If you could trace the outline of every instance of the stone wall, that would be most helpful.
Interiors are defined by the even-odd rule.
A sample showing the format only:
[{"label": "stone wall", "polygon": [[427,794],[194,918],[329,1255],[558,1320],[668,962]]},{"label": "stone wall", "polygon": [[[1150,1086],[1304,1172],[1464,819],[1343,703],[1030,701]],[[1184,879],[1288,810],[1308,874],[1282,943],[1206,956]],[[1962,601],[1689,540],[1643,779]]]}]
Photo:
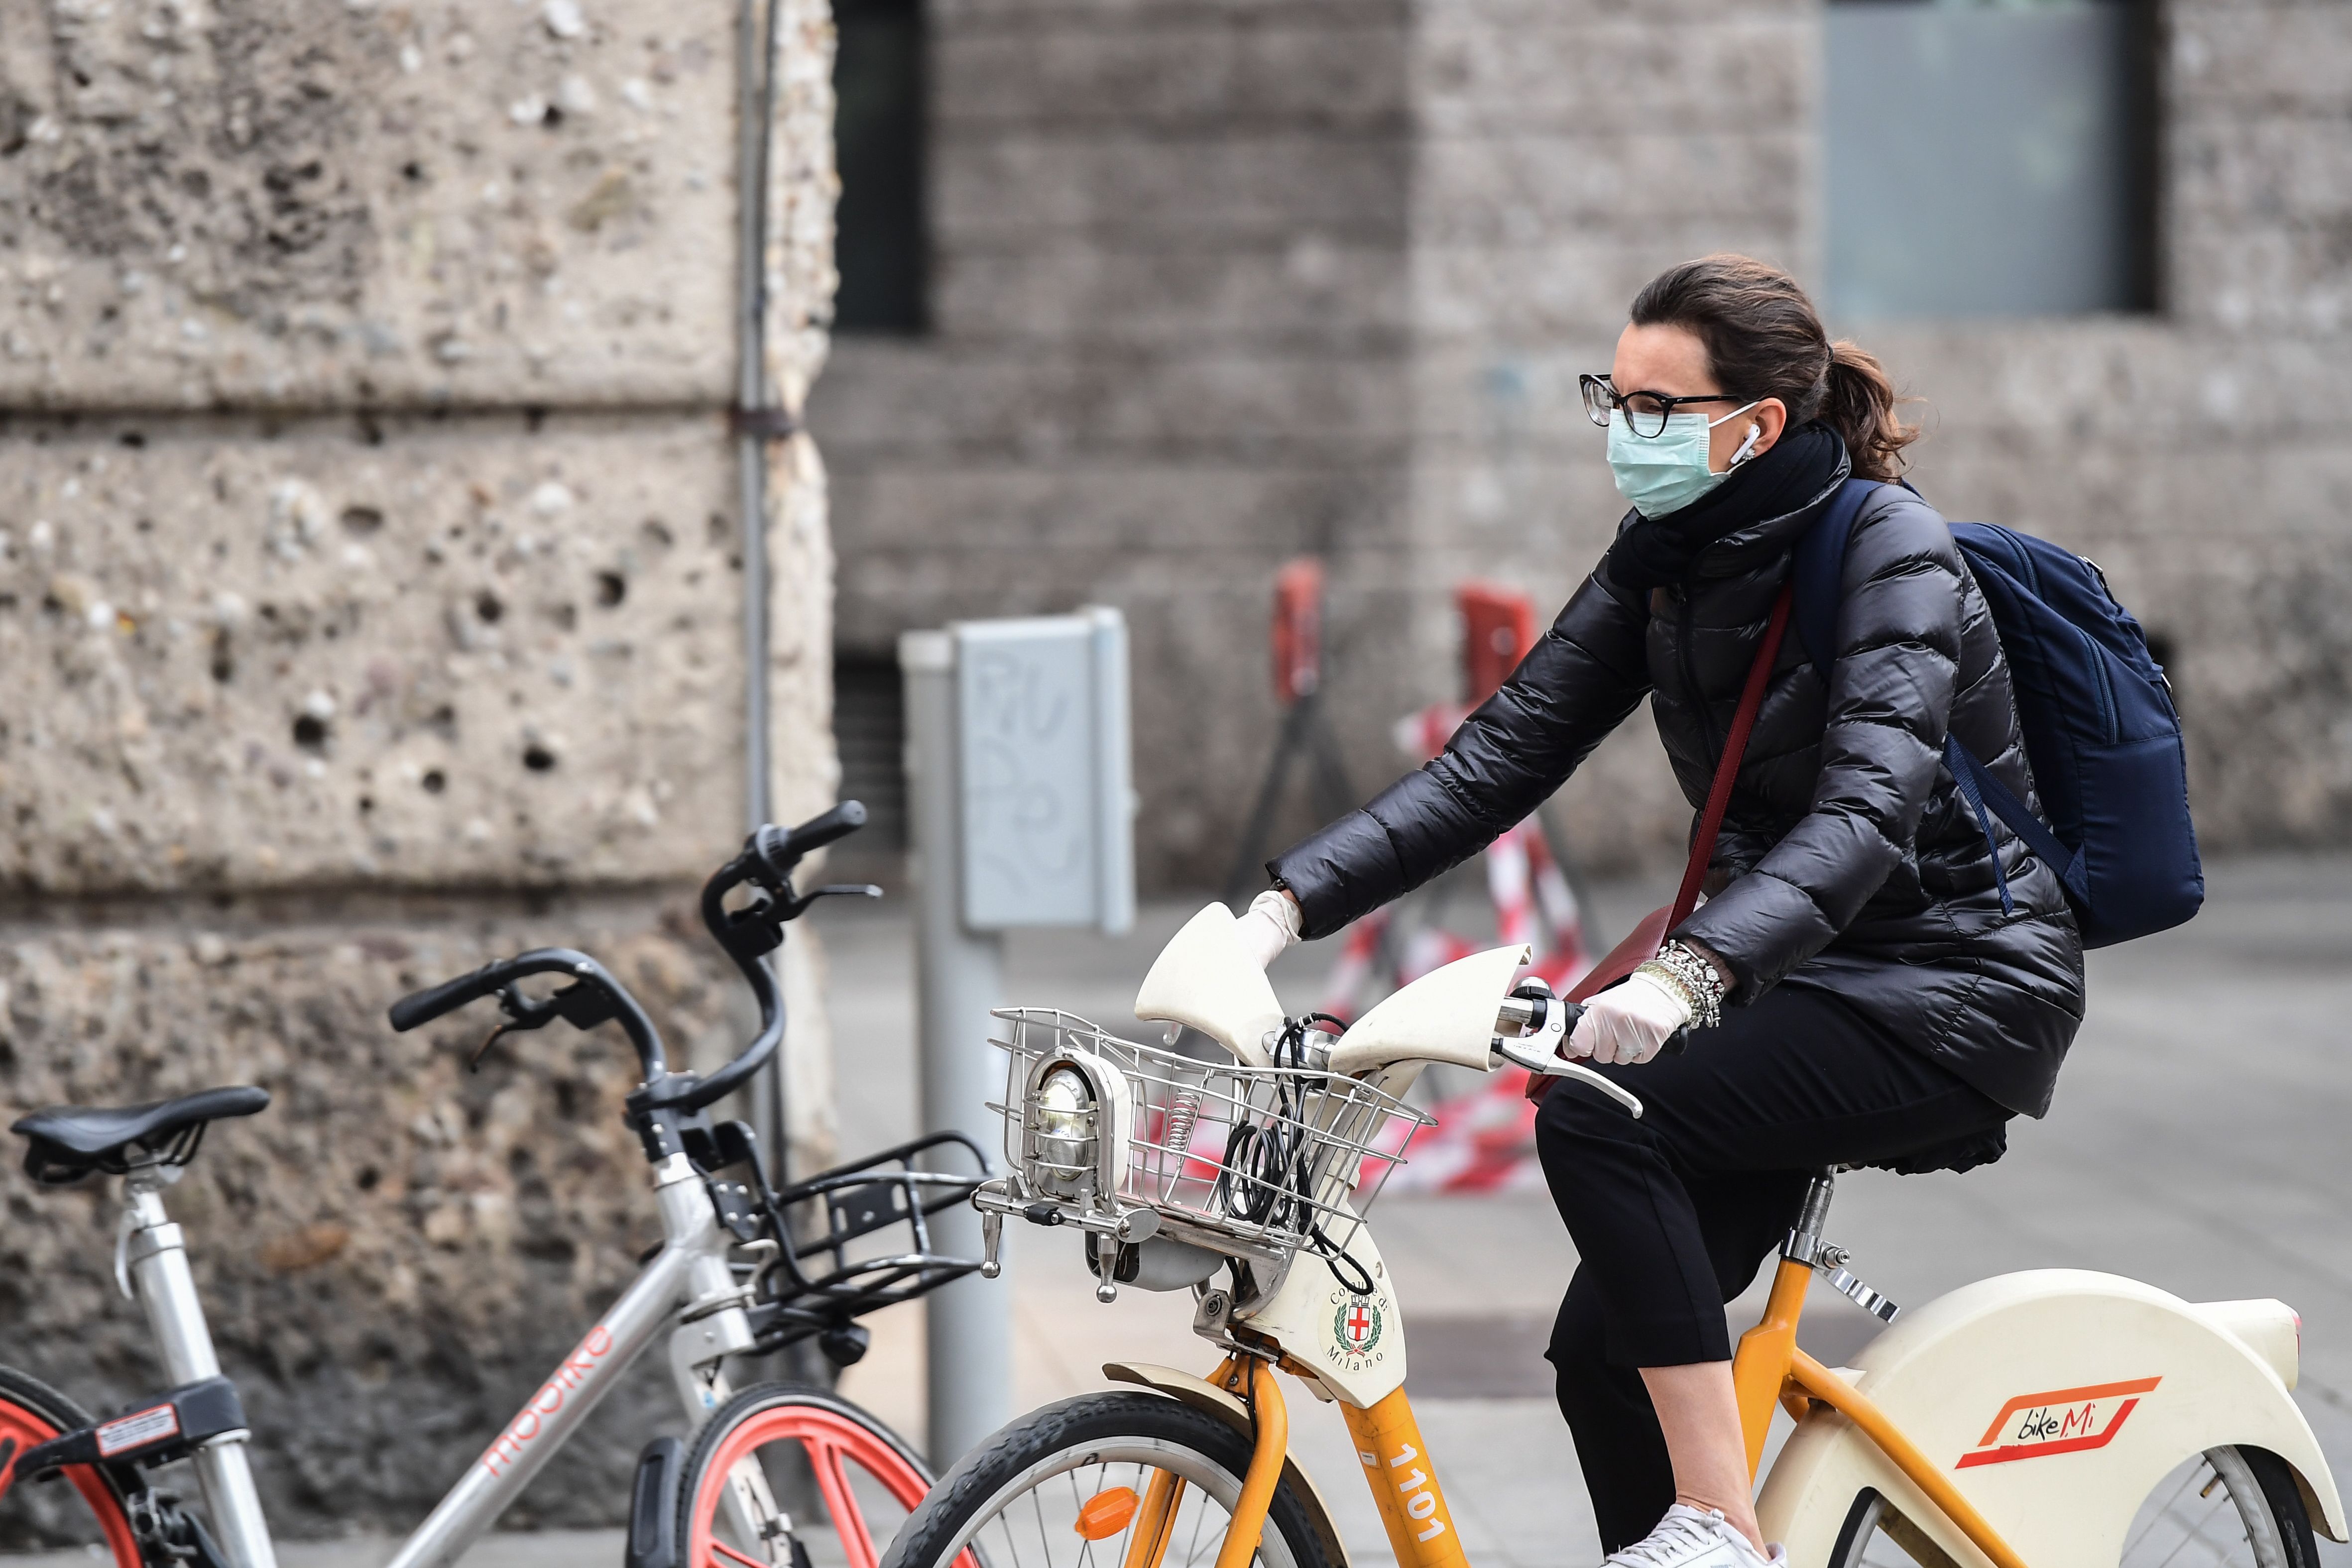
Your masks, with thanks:
[{"label": "stone wall", "polygon": [[[837,465],[845,642],[860,648],[945,615],[1108,600],[1184,631],[1181,651],[1139,659],[1138,703],[1160,722],[1138,744],[1147,870],[1161,885],[1217,881],[1274,733],[1263,643],[1271,564],[1295,550],[1325,550],[1334,569],[1332,694],[1366,792],[1400,768],[1385,732],[1394,716],[1454,691],[1453,583],[1476,575],[1528,587],[1549,614],[1591,566],[1622,511],[1577,399],[1575,373],[1604,366],[1632,294],[1664,265],[1718,247],[1750,251],[1819,277],[1821,0],[1769,0],[1734,11],[1676,0],[1631,9],[1600,0],[1424,0],[1409,7],[1123,5],[1076,26],[1056,4],[967,0],[935,9],[935,340],[845,350],[814,412]],[[2041,529],[2094,554],[2169,651],[2189,727],[2200,825],[2210,846],[2342,841],[2352,830],[2352,622],[2345,614],[2352,295],[2343,8],[2326,0],[2163,0],[2160,315],[1863,331],[1920,405],[1916,482],[1949,511]],[[1574,840],[1596,866],[1673,854],[1689,818],[1638,717],[1562,793]],[[1276,489],[1239,477],[1234,454],[1303,462],[1297,484]]]},{"label": "stone wall", "polygon": [[961,0],[931,6],[933,326],[928,340],[841,341],[811,414],[834,471],[836,516],[854,520],[839,582],[839,635],[847,649],[886,653],[898,631],[951,619],[1119,604],[1133,635],[1143,876],[1160,886],[1219,875],[1277,723],[1263,643],[1270,574],[1289,556],[1320,550],[1335,561],[1334,660],[1353,674],[1338,694],[1350,734],[1375,737],[1358,770],[1387,762],[1388,694],[1412,683],[1412,647],[1394,634],[1414,599],[1408,563],[1408,12],[1390,0],[1280,0],[1245,5],[1166,0],[1108,7],[1086,0]]},{"label": "stone wall", "polygon": [[[735,7],[712,1],[555,0],[527,6],[0,0],[0,652],[18,695],[0,716],[0,1082],[6,1104],[131,1102],[228,1081],[262,1083],[276,1102],[257,1121],[220,1126],[172,1200],[257,1433],[257,1468],[276,1523],[289,1535],[412,1524],[627,1278],[654,1223],[642,1164],[616,1114],[634,1065],[616,1032],[512,1036],[476,1076],[461,1064],[487,1019],[394,1037],[383,1010],[401,992],[519,948],[561,941],[595,949],[652,1005],[676,1051],[714,1064],[747,1038],[747,1001],[690,917],[692,889],[742,836],[741,538],[726,416],[734,380]],[[111,1191],[35,1192],[10,1160],[0,1178],[0,1315],[6,1358],[106,1408],[157,1383],[134,1312],[110,1287]],[[831,294],[830,24],[820,0],[787,0],[770,242],[771,373],[795,409],[822,363]],[[823,469],[806,436],[771,448],[774,811],[789,820],[831,801],[829,556]],[[635,1449],[674,1410],[664,1375],[647,1368],[530,1490],[513,1521],[616,1522]],[[812,947],[788,947],[795,1135],[803,1157],[828,1153],[829,1069]]]}]

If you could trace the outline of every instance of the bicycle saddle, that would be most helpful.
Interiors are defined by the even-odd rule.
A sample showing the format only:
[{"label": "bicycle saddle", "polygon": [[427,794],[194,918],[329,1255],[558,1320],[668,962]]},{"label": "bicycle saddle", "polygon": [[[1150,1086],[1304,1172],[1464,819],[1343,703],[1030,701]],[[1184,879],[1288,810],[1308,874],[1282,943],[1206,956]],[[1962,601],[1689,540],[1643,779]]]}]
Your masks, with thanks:
[{"label": "bicycle saddle", "polygon": [[30,1141],[24,1166],[35,1182],[47,1186],[66,1186],[95,1172],[121,1176],[141,1155],[182,1165],[194,1155],[206,1125],[213,1120],[254,1115],[270,1104],[268,1092],[253,1086],[224,1086],[140,1105],[116,1108],[62,1106],[46,1108],[20,1118],[9,1130]]}]

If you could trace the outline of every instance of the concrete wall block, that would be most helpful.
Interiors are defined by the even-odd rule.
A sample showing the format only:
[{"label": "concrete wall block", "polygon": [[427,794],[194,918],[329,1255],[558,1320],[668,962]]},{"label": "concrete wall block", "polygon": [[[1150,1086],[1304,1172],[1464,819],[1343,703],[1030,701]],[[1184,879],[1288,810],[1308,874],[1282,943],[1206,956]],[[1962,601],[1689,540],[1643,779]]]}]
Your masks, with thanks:
[{"label": "concrete wall block", "polygon": [[[1248,643],[1264,647],[1265,605],[1275,569],[1298,550],[1270,550],[1231,559],[1222,570],[1205,570],[1198,557],[1176,559],[1100,545],[1062,547],[1066,566],[1048,579],[1034,570],[1025,552],[978,552],[945,558],[914,552],[878,554],[861,561],[857,573],[841,585],[844,626],[883,632],[864,644],[882,653],[896,631],[971,618],[1062,613],[1092,602],[1130,607],[1142,602],[1210,603],[1225,594],[1239,594],[1258,604]],[[1138,675],[1137,692],[1174,678],[1169,671],[1152,668]],[[1253,655],[1246,667],[1258,670],[1263,663]]]},{"label": "concrete wall block", "polygon": [[1241,16],[1202,9],[1187,14],[1134,15],[1107,24],[1098,10],[1009,30],[941,27],[934,56],[936,124],[958,138],[1002,126],[1305,127],[1358,134],[1400,132],[1408,112],[1405,69],[1407,34],[1401,24],[1368,11],[1348,20]]},{"label": "concrete wall block", "polygon": [[2341,8],[2328,0],[2287,5],[2184,3],[2178,0],[2168,9],[2169,44],[2168,97],[2176,112],[2190,114],[2210,110],[2272,113],[2299,111],[2340,117],[2344,110],[2342,86],[2352,45],[2347,44]]},{"label": "concrete wall block", "polygon": [[1423,138],[1417,152],[1416,231],[1454,246],[1486,241],[1524,244],[1540,236],[1594,232],[1637,235],[1655,223],[1700,222],[1716,225],[1797,224],[1802,188],[1813,157],[1811,132],[1756,131],[1690,133],[1633,130],[1601,134],[1527,132]]},{"label": "concrete wall block", "polygon": [[[843,511],[860,519],[844,543],[862,561],[895,556],[948,560],[971,556],[1045,555],[1058,562],[1066,549],[1117,549],[1166,566],[1181,561],[1187,572],[1223,576],[1235,559],[1262,562],[1344,544],[1352,549],[1397,540],[1388,478],[1381,470],[1357,473],[1314,466],[1248,466],[1170,460],[1044,468],[1017,464],[946,464],[919,468],[897,465],[842,476],[837,483]],[[958,521],[944,536],[937,518],[951,513]]]},{"label": "concrete wall block", "polygon": [[2051,538],[2095,555],[2125,543],[2168,549],[2215,536],[2247,540],[2324,538],[2336,534],[2352,499],[2352,457],[2339,431],[2321,439],[2269,439],[2247,443],[2210,440],[2180,451],[2154,437],[2147,442],[2077,447],[2061,434],[2010,431],[1975,438],[1940,438],[1921,444],[1916,481],[1948,516],[1985,517]]},{"label": "concrete wall block", "polygon": [[1418,32],[1417,103],[1425,129],[1439,135],[1547,131],[1582,134],[1648,124],[1668,126],[1677,132],[1748,133],[1759,125],[1806,122],[1816,87],[1819,28],[1797,18],[1726,19],[1703,28],[1659,24],[1645,8],[1642,18],[1573,19],[1564,12],[1536,25],[1496,26],[1487,18],[1439,8]]},{"label": "concrete wall block", "polygon": [[1806,248],[1800,214],[1786,211],[1662,219],[1637,226],[1604,223],[1516,236],[1507,242],[1454,243],[1435,229],[1416,247],[1413,283],[1421,340],[1450,350],[1472,343],[1526,356],[1554,354],[1562,340],[1612,343],[1638,291],[1668,266],[1723,249],[1750,254],[1790,267],[1801,267]]},{"label": "concrete wall block", "polygon": [[1402,438],[1404,419],[1392,357],[1370,351],[1247,353],[1213,345],[1104,355],[1076,350],[1008,352],[983,348],[872,351],[861,344],[842,348],[813,402],[812,425],[837,469],[856,466],[864,454],[953,452],[996,461],[1010,452],[1029,462],[1099,461],[1111,454],[1155,460],[1181,451],[1205,457],[1244,455],[1260,462],[1335,444],[1345,454],[1370,454]]},{"label": "concrete wall block", "polygon": [[2313,225],[2341,224],[2352,216],[2352,114],[2330,116],[2200,116],[2176,127],[2171,140],[2175,223],[2190,230],[2216,230],[2237,236],[2258,228],[2293,229]]},{"label": "concrete wall block", "polygon": [[[291,1538],[409,1528],[520,1406],[623,1284],[660,1231],[643,1155],[617,1114],[638,1072],[616,1030],[582,1036],[564,1026],[509,1037],[470,1074],[463,1062],[497,1015],[483,1006],[404,1036],[389,1030],[383,1010],[399,994],[537,945],[572,944],[598,955],[646,1006],[677,1059],[715,1066],[740,1047],[741,984],[680,902],[558,903],[530,915],[480,910],[355,925],[318,912],[256,930],[247,911],[156,930],[17,936],[0,947],[0,1065],[13,1105],[128,1103],[226,1083],[258,1083],[275,1097],[259,1117],[217,1124],[168,1206],[183,1226],[226,1372],[238,1382],[257,1437],[256,1472],[274,1526]],[[37,1190],[10,1157],[0,1168],[0,1312],[9,1325],[9,1355],[95,1409],[112,1409],[156,1386],[143,1320],[116,1292],[110,1269],[117,1182]],[[658,1347],[506,1518],[508,1526],[620,1524],[636,1450],[652,1433],[683,1427]]]},{"label": "concrete wall block", "polygon": [[[1424,0],[1414,10],[1421,26],[1433,32],[1472,27],[1533,30],[1570,26],[1591,26],[1622,21],[1627,8],[1618,0]],[[1641,15],[1663,27],[1676,27],[1690,35],[1727,22],[1724,11],[1702,0],[1659,0],[1641,7]],[[1744,8],[1736,21],[1745,23],[1765,18],[1807,20],[1817,15],[1820,0],[1759,0],[1759,4]]]},{"label": "concrete wall block", "polygon": [[1415,466],[1417,507],[1432,539],[1423,547],[1430,580],[1447,585],[1475,578],[1502,582],[1528,592],[1546,619],[1559,609],[1611,545],[1628,507],[1613,486],[1597,429],[1591,439],[1536,451],[1438,447]]},{"label": "concrete wall block", "polygon": [[1402,139],[1274,131],[1172,136],[1097,129],[1079,134],[1024,131],[942,142],[934,146],[934,237],[947,254],[968,245],[1030,244],[1055,233],[1117,234],[1131,244],[1157,239],[1195,245],[1213,236],[1239,242],[1286,241],[1305,232],[1365,241],[1401,234],[1406,214]]},{"label": "concrete wall block", "polygon": [[835,552],[828,520],[830,499],[827,478],[813,441],[803,435],[772,449],[768,492],[769,549],[768,746],[772,819],[789,826],[833,806],[839,793],[840,768],[833,725],[833,678]]},{"label": "concrete wall block", "polygon": [[1415,400],[1425,437],[1419,450],[1426,460],[1444,462],[1465,451],[1477,453],[1481,461],[1548,463],[1599,451],[1605,434],[1591,424],[1582,404],[1577,376],[1609,370],[1612,340],[1595,335],[1580,346],[1560,346],[1527,353],[1492,345],[1448,344],[1423,354],[1415,378]]},{"label": "concrete wall block", "polygon": [[1904,412],[1938,437],[2050,433],[2069,443],[2126,447],[2152,441],[2176,451],[2187,444],[2255,440],[2334,440],[2352,402],[2352,370],[2338,337],[2286,338],[2180,329],[2156,319],[2110,318],[1945,330],[1872,326],[1860,335],[1906,391],[1924,400]]},{"label": "concrete wall block", "polygon": [[15,442],[19,462],[0,499],[6,545],[0,642],[23,696],[0,753],[17,810],[0,849],[7,883],[51,892],[144,887],[543,884],[696,876],[735,835],[740,656],[727,450],[715,420],[628,425],[552,419],[534,434],[522,422],[376,426],[385,447],[346,427],[297,426],[271,439],[246,426],[78,427]]},{"label": "concrete wall block", "polygon": [[1399,349],[1409,329],[1405,267],[1395,246],[1332,239],[1309,232],[1270,243],[1195,249],[1073,241],[1050,247],[963,248],[938,267],[933,288],[934,320],[940,331],[964,343],[1040,341],[1154,347],[1224,345],[1318,349]]},{"label": "concrete wall block", "polygon": [[1077,20],[1129,26],[1157,24],[1195,24],[1204,16],[1272,24],[1307,23],[1338,27],[1361,26],[1370,21],[1402,22],[1412,15],[1409,0],[934,0],[929,16],[940,29],[963,32],[1003,27],[1028,29]]},{"label": "concrete wall block", "polygon": [[732,368],[732,6],[618,0],[436,11],[270,3],[223,10],[62,7],[0,1],[0,404],[38,407],[377,404],[423,401],[667,402],[722,397]]},{"label": "concrete wall block", "polygon": [[[835,99],[832,81],[835,39],[830,0],[780,0],[778,67],[770,156],[769,217],[765,260],[766,367],[772,394],[786,410],[799,411],[825,360],[838,277],[835,267],[835,214],[840,187],[834,154]],[[715,257],[719,235],[710,233],[703,243]]]},{"label": "concrete wall block", "polygon": [[2177,230],[2170,254],[2170,292],[2184,320],[2233,331],[2295,331],[2339,334],[2352,329],[2352,264],[2347,264],[2345,235],[2352,218],[2242,233],[2185,225]]}]

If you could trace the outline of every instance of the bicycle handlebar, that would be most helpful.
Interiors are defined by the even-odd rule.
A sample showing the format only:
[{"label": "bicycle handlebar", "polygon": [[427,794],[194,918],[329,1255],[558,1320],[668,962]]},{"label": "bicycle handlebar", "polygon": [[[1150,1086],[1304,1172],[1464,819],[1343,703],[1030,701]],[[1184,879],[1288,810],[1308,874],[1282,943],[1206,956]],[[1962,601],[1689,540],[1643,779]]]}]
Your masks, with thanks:
[{"label": "bicycle handlebar", "polygon": [[[867,810],[856,799],[842,801],[822,814],[788,830],[764,825],[752,838],[761,844],[764,854],[780,855],[789,851],[789,860],[782,863],[786,872],[803,857],[845,836],[866,824]],[[774,835],[783,841],[769,848],[769,835]]]},{"label": "bicycle handlebar", "polygon": [[498,960],[477,970],[404,996],[391,1006],[388,1015],[394,1030],[404,1033],[502,988],[522,973],[515,968],[515,960]]},{"label": "bicycle handlebar", "polygon": [[[792,888],[791,876],[803,857],[865,825],[866,810],[853,799],[791,829],[766,824],[749,836],[742,851],[707,881],[699,901],[705,925],[739,968],[760,1005],[761,1031],[742,1052],[708,1078],[667,1071],[660,1036],[636,999],[592,956],[570,948],[538,948],[412,993],[393,1003],[388,1018],[396,1031],[410,1030],[488,996],[501,995],[510,1028],[536,1028],[558,1017],[585,1030],[611,1019],[620,1021],[640,1057],[644,1084],[630,1098],[632,1111],[692,1113],[733,1092],[767,1064],[782,1040],[785,1020],[781,992],[764,957],[782,942],[782,927],[827,892],[877,893],[877,889],[827,888],[802,896]],[[533,1001],[511,990],[521,978],[541,973],[567,973],[577,982],[544,1000]],[[750,904],[730,910],[726,896],[747,883],[757,889]]]},{"label": "bicycle handlebar", "polygon": [[405,1032],[488,996],[507,992],[525,977],[555,972],[572,977],[577,982],[541,1002],[515,996],[502,1004],[513,1028],[538,1028],[559,1017],[583,1029],[617,1019],[637,1052],[646,1080],[656,1080],[667,1071],[662,1041],[641,1005],[595,958],[576,949],[551,947],[531,950],[399,998],[388,1011],[394,1030]]},{"label": "bicycle handlebar", "polygon": [[[1523,1035],[1550,1030],[1563,1042],[1572,1035],[1588,1005],[1552,995],[1547,987],[1538,994],[1525,987],[1505,998],[1498,1006],[1496,1027],[1498,1033],[1506,1029]],[[1659,1055],[1676,1055],[1687,1049],[1688,1026],[1675,1030],[1663,1044]]]}]

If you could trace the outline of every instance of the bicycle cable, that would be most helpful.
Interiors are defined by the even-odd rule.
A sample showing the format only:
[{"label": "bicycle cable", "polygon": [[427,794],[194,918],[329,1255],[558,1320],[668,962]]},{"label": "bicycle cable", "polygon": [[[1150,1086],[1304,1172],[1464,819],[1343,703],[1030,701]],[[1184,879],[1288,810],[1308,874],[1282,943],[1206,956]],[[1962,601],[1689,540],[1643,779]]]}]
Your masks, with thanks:
[{"label": "bicycle cable", "polygon": [[[1308,1089],[1299,1079],[1286,1072],[1275,1080],[1275,1103],[1266,1121],[1234,1127],[1213,1196],[1229,1216],[1255,1224],[1299,1233],[1306,1247],[1324,1260],[1342,1287],[1358,1295],[1371,1295],[1375,1285],[1367,1268],[1326,1234],[1312,1190],[1316,1136],[1307,1121]],[[1311,1012],[1286,1020],[1271,1053],[1276,1069],[1308,1070],[1305,1037],[1310,1026],[1323,1022],[1344,1030],[1344,1022],[1328,1013]]]}]

